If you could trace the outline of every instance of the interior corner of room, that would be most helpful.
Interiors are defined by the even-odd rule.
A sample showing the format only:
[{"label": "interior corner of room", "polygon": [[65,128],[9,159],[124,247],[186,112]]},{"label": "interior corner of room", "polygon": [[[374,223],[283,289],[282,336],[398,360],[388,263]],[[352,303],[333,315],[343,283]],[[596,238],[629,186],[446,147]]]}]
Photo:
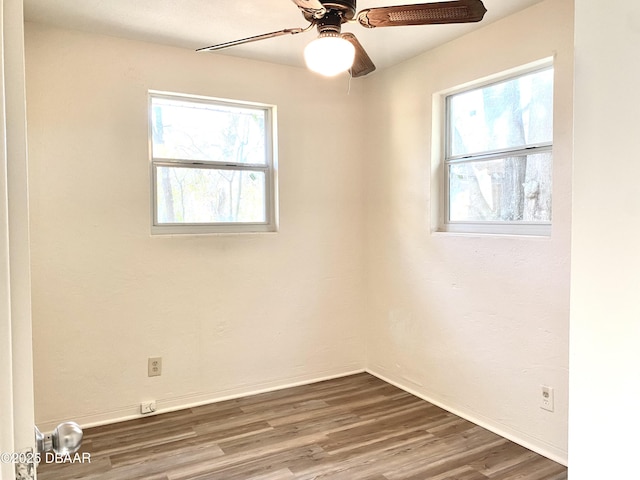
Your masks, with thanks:
[{"label": "interior corner of room", "polygon": [[[633,408],[625,390],[611,378],[620,364],[636,365],[634,337],[603,328],[593,316],[625,326],[634,301],[616,288],[637,283],[635,250],[637,210],[636,185],[629,178],[639,171],[624,148],[600,149],[594,124],[606,128],[596,108],[604,109],[615,131],[618,114],[596,92],[601,81],[618,105],[624,101],[593,63],[574,71],[574,61],[588,49],[613,72],[620,67],[598,48],[598,42],[619,48],[624,42],[591,29],[604,14],[584,0],[546,0],[353,83],[348,95],[344,82],[316,77],[302,68],[225,55],[197,57],[187,49],[27,22],[25,29],[34,374],[36,424],[47,429],[68,418],[90,427],[138,417],[143,402],[162,412],[366,372],[565,465],[575,450],[576,472],[586,472],[591,445],[586,445],[589,411],[605,433],[616,432],[588,394],[589,374],[621,396],[620,407]],[[554,65],[553,212],[552,234],[544,239],[509,235],[459,235],[434,232],[433,142],[434,96],[446,89],[551,57]],[[148,91],[176,92],[277,105],[279,230],[276,234],[153,236],[149,229]],[[613,223],[634,230],[626,239],[593,232]],[[540,408],[540,388],[552,387],[554,410]],[[628,93],[637,91],[638,67],[633,63],[628,81],[621,79]],[[624,38],[637,40],[639,11],[635,9]],[[149,376],[149,358],[161,358],[161,375]],[[612,420],[625,423],[614,401]],[[610,165],[614,159],[625,167],[624,174]]]},{"label": "interior corner of room", "polygon": [[[554,236],[545,244],[524,239],[428,236],[424,206],[428,202],[429,136],[431,96],[444,88],[555,55],[557,99],[555,190],[570,192],[571,137],[572,83],[572,2],[545,1],[354,84],[347,102],[342,83],[313,79],[302,69],[219,55],[202,60],[181,49],[28,23],[26,41],[30,162],[34,345],[37,422],[50,425],[69,417],[87,425],[136,417],[141,400],[154,399],[160,411],[366,370],[461,415],[566,463],[567,439],[570,195],[558,194],[554,204]],[[152,238],[148,233],[147,90],[172,91],[277,104],[278,110],[281,230],[275,237],[226,237]],[[539,385],[554,386],[556,408],[553,415],[538,408]],[[161,355],[164,368],[161,377],[147,377],[146,360]],[[324,148],[310,148],[316,134],[325,130],[331,117],[331,143]],[[70,397],[55,394],[79,387],[83,394]],[[62,341],[75,347],[70,351],[58,348]]]}]

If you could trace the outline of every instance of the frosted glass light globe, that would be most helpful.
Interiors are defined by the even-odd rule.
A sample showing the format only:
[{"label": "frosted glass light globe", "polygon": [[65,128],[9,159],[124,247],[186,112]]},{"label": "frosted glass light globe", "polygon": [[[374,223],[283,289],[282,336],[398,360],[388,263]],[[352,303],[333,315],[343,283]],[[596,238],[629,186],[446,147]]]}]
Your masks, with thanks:
[{"label": "frosted glass light globe", "polygon": [[309,69],[320,74],[327,76],[334,76],[351,68],[353,64],[355,56],[355,48],[350,42],[336,35],[321,36],[307,45],[304,52],[305,61]]}]

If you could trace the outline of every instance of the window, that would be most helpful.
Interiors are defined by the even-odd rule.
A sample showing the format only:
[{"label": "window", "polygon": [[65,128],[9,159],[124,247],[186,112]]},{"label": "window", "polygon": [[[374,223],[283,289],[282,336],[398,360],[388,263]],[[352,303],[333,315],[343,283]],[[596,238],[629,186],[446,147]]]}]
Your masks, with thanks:
[{"label": "window", "polygon": [[264,232],[276,230],[276,183],[274,153],[274,107],[165,93],[150,92],[150,140],[152,171],[153,233],[195,233]]},{"label": "window", "polygon": [[446,96],[446,131],[444,168],[445,174],[444,230],[454,232],[550,235],[552,211],[553,69],[550,65],[478,87],[456,92]]}]

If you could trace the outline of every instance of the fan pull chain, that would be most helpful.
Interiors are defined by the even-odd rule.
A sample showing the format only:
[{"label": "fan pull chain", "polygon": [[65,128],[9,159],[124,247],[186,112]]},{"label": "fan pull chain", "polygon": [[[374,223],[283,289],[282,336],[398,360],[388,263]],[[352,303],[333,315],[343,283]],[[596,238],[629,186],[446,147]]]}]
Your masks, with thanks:
[{"label": "fan pull chain", "polygon": [[348,86],[347,91],[347,95],[350,95],[351,87],[351,81],[353,77],[351,70],[351,69],[347,72],[349,72]]}]

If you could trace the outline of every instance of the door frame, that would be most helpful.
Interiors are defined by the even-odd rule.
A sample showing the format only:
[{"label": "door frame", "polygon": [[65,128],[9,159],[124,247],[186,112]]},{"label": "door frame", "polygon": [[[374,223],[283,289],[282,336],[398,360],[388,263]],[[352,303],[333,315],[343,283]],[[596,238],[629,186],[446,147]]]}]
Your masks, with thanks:
[{"label": "door frame", "polygon": [[0,315],[0,453],[5,454],[0,463],[0,480],[13,480],[17,478],[35,478],[35,474],[16,476],[16,455],[34,449],[34,401],[33,378],[29,233],[26,111],[23,0],[0,0],[0,160]]}]

